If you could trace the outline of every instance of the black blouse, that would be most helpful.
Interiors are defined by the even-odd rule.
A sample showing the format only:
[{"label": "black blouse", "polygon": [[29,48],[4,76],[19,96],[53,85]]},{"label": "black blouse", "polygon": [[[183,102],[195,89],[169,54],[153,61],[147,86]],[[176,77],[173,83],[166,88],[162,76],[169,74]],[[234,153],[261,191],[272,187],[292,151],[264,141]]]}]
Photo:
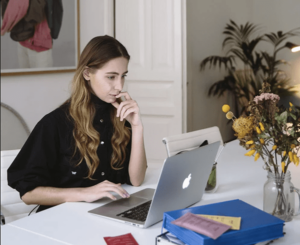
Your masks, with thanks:
[{"label": "black blouse", "polygon": [[[19,192],[21,197],[27,192],[32,190],[39,186],[46,186],[62,188],[79,187],[87,187],[92,186],[106,180],[116,183],[124,183],[131,184],[129,176],[128,169],[131,147],[131,140],[127,146],[127,150],[126,159],[121,170],[116,170],[112,169],[110,163],[112,152],[111,139],[113,131],[113,126],[110,117],[110,112],[112,105],[105,102],[93,95],[92,100],[96,108],[96,112],[93,123],[94,128],[100,133],[100,144],[97,151],[100,163],[93,176],[94,181],[87,178],[88,172],[88,168],[84,159],[81,164],[77,166],[79,155],[73,157],[74,147],[73,130],[74,126],[68,112],[68,104],[63,105],[42,118],[35,127],[17,156],[7,171],[8,177],[8,185],[15,189]],[[125,126],[130,127],[130,123],[126,122]],[[46,208],[40,207],[39,211]]]}]

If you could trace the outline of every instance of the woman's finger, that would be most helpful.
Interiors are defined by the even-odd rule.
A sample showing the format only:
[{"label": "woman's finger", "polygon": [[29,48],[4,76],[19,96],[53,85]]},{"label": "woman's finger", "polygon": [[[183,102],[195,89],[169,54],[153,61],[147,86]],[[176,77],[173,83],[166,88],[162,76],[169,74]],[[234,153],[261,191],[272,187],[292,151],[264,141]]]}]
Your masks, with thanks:
[{"label": "woman's finger", "polygon": [[133,104],[129,104],[125,106],[124,106],[121,111],[120,114],[120,119],[122,122],[125,117],[126,119],[126,116],[124,116],[128,110],[133,109],[135,112],[135,108]]},{"label": "woman's finger", "polygon": [[117,98],[121,98],[119,97],[125,96],[123,97],[127,100],[131,100],[131,98],[129,94],[127,93],[129,92],[124,91],[122,92],[121,92],[115,97]]},{"label": "woman's finger", "polygon": [[127,110],[123,116],[123,118],[121,118],[121,122],[122,121],[124,117],[125,119],[129,114],[134,113],[137,111],[133,108],[131,108]]},{"label": "woman's finger", "polygon": [[113,200],[117,200],[117,198],[115,196],[108,192],[105,192],[104,195],[105,196]]},{"label": "woman's finger", "polygon": [[129,197],[129,195],[123,188],[121,189],[115,186],[108,186],[104,188],[103,187],[103,191],[108,192],[114,192],[121,196],[121,197],[125,198]]},{"label": "woman's finger", "polygon": [[117,107],[117,112],[116,116],[119,117],[120,116],[120,112],[124,106],[125,105],[131,102],[129,101],[122,101],[119,105],[118,109]]},{"label": "woman's finger", "polygon": [[132,103],[132,100],[128,101],[125,101],[121,102],[117,110],[117,117],[120,117],[121,112],[124,106],[125,106]]},{"label": "woman's finger", "polygon": [[130,194],[127,191],[121,187],[121,183],[116,184],[112,182],[105,180],[107,181],[100,182],[103,183],[103,187],[101,188],[106,188],[105,190],[107,191],[116,190],[120,192],[125,194],[126,196]]}]

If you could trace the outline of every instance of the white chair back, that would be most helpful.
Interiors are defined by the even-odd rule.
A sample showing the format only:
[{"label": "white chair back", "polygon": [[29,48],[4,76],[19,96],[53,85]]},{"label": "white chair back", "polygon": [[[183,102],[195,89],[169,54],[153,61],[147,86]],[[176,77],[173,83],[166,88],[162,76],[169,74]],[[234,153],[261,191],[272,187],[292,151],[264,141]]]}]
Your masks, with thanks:
[{"label": "white chair back", "polygon": [[24,217],[28,215],[29,213],[36,205],[27,205],[22,201],[18,192],[10,187],[7,182],[7,170],[13,161],[20,150],[11,150],[7,151],[1,151],[1,214],[3,214],[5,218],[5,224]]},{"label": "white chair back", "polygon": [[168,157],[175,155],[179,152],[185,150],[191,150],[197,148],[206,140],[208,141],[208,144],[220,141],[223,146],[223,142],[221,134],[219,128],[216,126],[208,128],[199,130],[186,133],[177,135],[174,135],[163,138],[163,142],[166,146]]}]

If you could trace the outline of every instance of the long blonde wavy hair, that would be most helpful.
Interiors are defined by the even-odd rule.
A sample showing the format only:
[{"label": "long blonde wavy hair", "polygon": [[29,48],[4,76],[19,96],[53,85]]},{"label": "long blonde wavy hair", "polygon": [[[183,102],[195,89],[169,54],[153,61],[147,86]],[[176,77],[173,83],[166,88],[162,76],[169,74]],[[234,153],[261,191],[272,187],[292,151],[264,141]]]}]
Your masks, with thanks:
[{"label": "long blonde wavy hair", "polygon": [[[74,154],[79,153],[80,158],[77,165],[81,164],[84,158],[89,170],[87,178],[92,179],[92,177],[100,163],[97,153],[97,149],[99,145],[101,135],[97,132],[93,126],[93,120],[96,112],[95,107],[91,100],[91,95],[93,92],[88,81],[84,78],[83,73],[85,68],[88,67],[92,69],[99,69],[104,66],[107,62],[114,58],[123,57],[129,60],[130,57],[125,47],[114,38],[107,36],[99,36],[92,39],[87,45],[82,52],[79,61],[72,83],[72,92],[70,98],[65,102],[69,104],[69,113],[72,118],[74,123],[73,136],[75,145]],[[125,126],[125,120],[122,122],[116,118],[116,109],[111,105],[110,115],[113,126],[113,133],[111,141],[113,151],[110,164],[113,169],[121,169],[126,157],[126,147],[129,142],[131,133],[129,128]],[[119,98],[118,100],[119,104],[121,101]]]}]

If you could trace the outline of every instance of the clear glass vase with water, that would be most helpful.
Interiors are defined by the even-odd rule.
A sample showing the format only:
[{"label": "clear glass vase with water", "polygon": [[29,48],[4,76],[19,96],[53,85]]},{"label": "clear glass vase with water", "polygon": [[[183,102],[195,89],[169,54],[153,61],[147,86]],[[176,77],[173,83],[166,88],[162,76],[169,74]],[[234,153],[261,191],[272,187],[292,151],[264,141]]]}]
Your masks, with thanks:
[{"label": "clear glass vase with water", "polygon": [[[276,173],[268,172],[267,179],[264,185],[264,191],[263,210],[268,213],[277,217],[287,222],[292,220],[294,216],[300,214],[300,190],[294,187],[291,181],[291,175],[289,171],[285,173]],[[299,203],[297,208],[296,205],[295,197],[299,197]]]}]

